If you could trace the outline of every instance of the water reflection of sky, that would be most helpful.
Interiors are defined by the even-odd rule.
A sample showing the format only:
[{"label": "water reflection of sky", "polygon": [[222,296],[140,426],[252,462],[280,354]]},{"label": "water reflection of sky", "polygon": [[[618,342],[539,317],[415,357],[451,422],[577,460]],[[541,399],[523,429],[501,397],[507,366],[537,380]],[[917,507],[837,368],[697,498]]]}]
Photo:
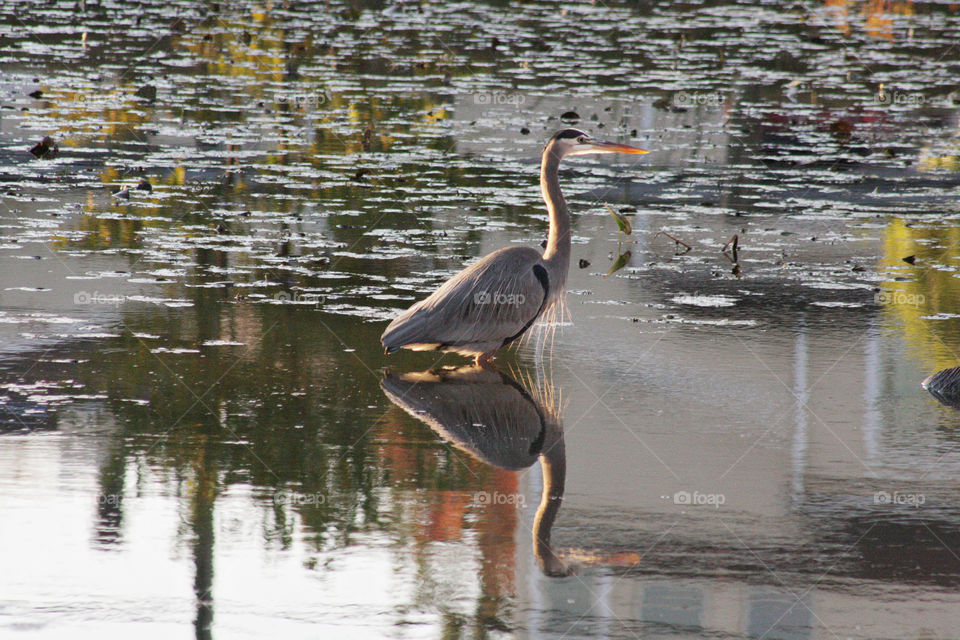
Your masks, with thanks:
[{"label": "water reflection of sky", "polygon": [[[250,9],[185,2],[142,8],[138,24],[97,4],[76,13],[72,4],[3,8],[0,48],[0,302],[1,548],[0,626],[14,636],[172,635],[193,627],[198,637],[333,634],[366,637],[727,635],[770,638],[951,636],[957,625],[956,415],[918,386],[934,370],[957,365],[956,98],[957,14],[951,6],[921,2],[837,2],[791,7],[722,3],[699,5],[334,4],[321,11],[283,4]],[[430,354],[383,357],[377,341],[384,320],[482,253],[517,242],[538,245],[546,222],[535,181],[538,152],[568,110],[585,130],[653,148],[640,162],[572,160],[560,176],[575,213],[569,320],[546,355],[528,348],[506,362],[528,372],[546,364],[562,406],[566,488],[551,542],[577,575],[545,577],[531,535],[544,481],[539,465],[512,471],[471,456],[392,403],[380,389],[383,365],[404,373],[434,367]],[[634,233],[621,248],[604,201],[633,217]],[[56,159],[33,160],[26,151],[47,134],[60,144]],[[719,251],[735,232],[740,238],[740,279]],[[675,504],[676,494],[723,495],[722,507]],[[478,504],[478,492],[523,498],[523,503]],[[616,275],[601,278],[623,248],[632,258]],[[661,230],[693,246],[683,256]]]}]

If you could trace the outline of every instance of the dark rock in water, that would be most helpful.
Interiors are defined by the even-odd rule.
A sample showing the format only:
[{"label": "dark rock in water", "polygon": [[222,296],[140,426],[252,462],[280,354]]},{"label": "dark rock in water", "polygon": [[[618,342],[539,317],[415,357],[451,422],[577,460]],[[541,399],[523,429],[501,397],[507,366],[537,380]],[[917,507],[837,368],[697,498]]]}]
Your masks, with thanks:
[{"label": "dark rock in water", "polygon": [[855,126],[854,123],[846,119],[841,118],[829,124],[828,128],[830,132],[837,141],[842,144],[849,143]]},{"label": "dark rock in water", "polygon": [[28,94],[28,96],[34,99],[40,99],[44,93],[40,90],[36,90]]},{"label": "dark rock in water", "polygon": [[155,86],[147,84],[149,85],[145,85],[136,91],[135,96],[150,101],[154,101],[157,96],[157,90]]},{"label": "dark rock in water", "polygon": [[912,265],[915,264],[916,259],[915,255],[912,255],[902,258],[903,261],[907,263]]},{"label": "dark rock in water", "polygon": [[583,269],[589,267],[591,263],[588,260],[584,259],[580,259],[578,265],[580,269]]},{"label": "dark rock in water", "polygon": [[153,190],[151,183],[147,179],[143,178],[139,182],[136,187],[137,190],[145,191],[149,193]]},{"label": "dark rock in water", "polygon": [[568,111],[563,113],[560,117],[561,120],[565,122],[570,124],[578,122],[580,119],[580,115],[573,111]]},{"label": "dark rock in water", "polygon": [[675,113],[685,113],[688,109],[682,105],[685,103],[686,99],[679,94],[677,94],[671,99],[664,97],[659,98],[652,103],[652,106],[657,109],[663,111]]},{"label": "dark rock in water", "polygon": [[943,404],[955,408],[960,408],[960,367],[954,367],[956,368],[946,369],[933,374],[924,380],[921,385],[939,401]]},{"label": "dark rock in water", "polygon": [[527,135],[530,133],[530,129],[526,127],[522,127],[519,132],[523,135]]},{"label": "dark rock in water", "polygon": [[800,75],[808,72],[809,66],[806,62],[785,49],[781,49],[774,57],[763,60],[756,60],[755,63],[761,66]]},{"label": "dark rock in water", "polygon": [[58,154],[59,150],[58,146],[50,136],[46,136],[38,143],[30,149],[30,153],[37,158],[44,159],[52,159]]}]

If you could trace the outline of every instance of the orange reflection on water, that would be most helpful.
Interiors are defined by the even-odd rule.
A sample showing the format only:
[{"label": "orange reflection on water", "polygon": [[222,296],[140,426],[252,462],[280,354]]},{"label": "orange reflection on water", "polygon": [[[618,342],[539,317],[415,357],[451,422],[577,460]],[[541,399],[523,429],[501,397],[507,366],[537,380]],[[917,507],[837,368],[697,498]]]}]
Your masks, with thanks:
[{"label": "orange reflection on water", "polygon": [[[852,24],[857,18],[851,19],[851,13],[860,17],[863,21],[861,26],[864,32],[872,38],[893,41],[895,37],[894,30],[895,22],[898,17],[913,16],[915,13],[913,0],[868,0],[862,3],[858,3],[851,0],[825,0],[824,4],[827,11],[833,18],[834,26],[845,35],[850,36],[853,30]],[[856,9],[856,4],[861,4],[858,13]]]}]

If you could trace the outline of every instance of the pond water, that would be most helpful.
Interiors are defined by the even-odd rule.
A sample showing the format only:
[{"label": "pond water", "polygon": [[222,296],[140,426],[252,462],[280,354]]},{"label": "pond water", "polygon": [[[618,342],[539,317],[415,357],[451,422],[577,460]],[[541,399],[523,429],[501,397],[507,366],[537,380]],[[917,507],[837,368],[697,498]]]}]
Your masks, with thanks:
[{"label": "pond water", "polygon": [[[960,46],[960,8],[939,2],[427,2],[78,2],[0,2],[0,637],[395,638],[954,638],[960,623],[960,415],[919,386],[930,373],[960,364]],[[478,370],[452,354],[383,352],[378,339],[388,320],[475,259],[502,246],[541,244],[547,229],[536,173],[545,139],[566,125],[653,150],[649,155],[569,159],[560,179],[575,217],[567,317],[496,360],[498,371]],[[605,204],[631,219],[632,235],[621,235]]]}]

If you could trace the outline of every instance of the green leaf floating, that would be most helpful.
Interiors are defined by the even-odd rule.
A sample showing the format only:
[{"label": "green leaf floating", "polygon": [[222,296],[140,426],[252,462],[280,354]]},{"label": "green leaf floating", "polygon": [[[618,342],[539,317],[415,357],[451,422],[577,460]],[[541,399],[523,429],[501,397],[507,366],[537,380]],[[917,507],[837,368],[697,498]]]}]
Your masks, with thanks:
[{"label": "green leaf floating", "polygon": [[618,213],[609,205],[605,203],[606,207],[617,224],[619,231],[629,236],[632,232],[632,227],[628,218],[623,215]]},{"label": "green leaf floating", "polygon": [[628,250],[619,256],[608,272],[602,277],[605,278],[619,270],[623,268],[629,261],[631,257],[631,252]]}]

